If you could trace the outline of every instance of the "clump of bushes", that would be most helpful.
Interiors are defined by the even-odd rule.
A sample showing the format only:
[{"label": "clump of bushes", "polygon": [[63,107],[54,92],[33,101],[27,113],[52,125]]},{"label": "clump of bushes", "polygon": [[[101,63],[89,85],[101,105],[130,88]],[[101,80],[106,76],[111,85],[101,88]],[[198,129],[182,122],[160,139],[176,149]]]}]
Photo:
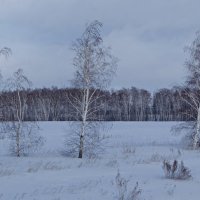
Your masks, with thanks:
[{"label": "clump of bushes", "polygon": [[191,178],[191,174],[190,170],[186,167],[185,168],[184,164],[182,160],[179,164],[177,160],[174,160],[172,163],[172,164],[168,161],[164,160],[163,163],[163,167],[164,173],[166,178],[174,179],[185,180]]}]

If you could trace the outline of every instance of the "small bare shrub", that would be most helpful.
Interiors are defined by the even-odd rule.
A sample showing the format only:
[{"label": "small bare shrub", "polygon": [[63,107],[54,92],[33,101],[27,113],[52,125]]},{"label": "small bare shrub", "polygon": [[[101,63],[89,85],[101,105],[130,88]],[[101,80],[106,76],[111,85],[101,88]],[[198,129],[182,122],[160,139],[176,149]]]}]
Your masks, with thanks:
[{"label": "small bare shrub", "polygon": [[122,153],[127,154],[135,154],[136,149],[134,149],[136,148],[131,146],[125,145],[123,145],[122,149]]},{"label": "small bare shrub", "polygon": [[64,169],[64,166],[61,165],[61,163],[51,162],[52,161],[45,163],[43,167],[44,170],[60,170]]},{"label": "small bare shrub", "polygon": [[43,163],[41,161],[36,163],[30,165],[30,166],[27,170],[28,173],[34,173],[38,172],[38,171],[41,167]]},{"label": "small bare shrub", "polygon": [[117,200],[137,200],[139,197],[141,193],[141,189],[138,188],[138,181],[136,184],[134,188],[129,192],[128,191],[128,182],[130,181],[122,177],[119,171],[118,170],[117,177],[116,175],[115,181],[117,188],[118,193],[117,196]]},{"label": "small bare shrub", "polygon": [[191,178],[191,174],[189,169],[186,166],[185,168],[184,164],[182,160],[179,164],[177,160],[174,160],[172,164],[171,165],[169,161],[163,161],[163,168],[165,175],[166,178],[174,179],[185,180]]}]

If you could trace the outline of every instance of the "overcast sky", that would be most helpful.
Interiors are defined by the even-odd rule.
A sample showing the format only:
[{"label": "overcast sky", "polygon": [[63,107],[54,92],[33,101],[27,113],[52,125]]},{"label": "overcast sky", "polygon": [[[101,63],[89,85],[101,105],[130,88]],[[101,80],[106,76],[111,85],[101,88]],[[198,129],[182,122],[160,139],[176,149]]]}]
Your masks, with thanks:
[{"label": "overcast sky", "polygon": [[55,86],[62,87],[69,86],[69,81],[73,76],[73,67],[72,65],[73,53],[70,49],[72,42],[82,34],[86,23],[90,22],[96,19],[100,21],[104,24],[102,34],[105,44],[112,47],[112,51],[115,56],[119,58],[117,74],[112,83],[112,88],[130,87],[134,86],[147,89],[153,91],[160,88],[167,87],[182,83],[186,74],[184,67],[184,62],[188,55],[182,49],[191,43],[195,36],[195,32],[200,29],[200,11],[200,0],[38,0],[0,0],[0,47],[7,46],[11,48],[13,53],[7,60],[0,58],[0,67],[3,74],[6,77],[12,74],[17,68],[23,68],[25,73],[32,81],[35,87],[48,87]]}]

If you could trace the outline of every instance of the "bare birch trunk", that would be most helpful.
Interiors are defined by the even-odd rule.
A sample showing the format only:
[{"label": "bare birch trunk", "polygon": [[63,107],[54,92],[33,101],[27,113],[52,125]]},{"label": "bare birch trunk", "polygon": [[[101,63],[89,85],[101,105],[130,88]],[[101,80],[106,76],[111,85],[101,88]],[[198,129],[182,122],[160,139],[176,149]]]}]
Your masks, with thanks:
[{"label": "bare birch trunk", "polygon": [[84,138],[81,134],[80,139],[80,143],[79,150],[79,154],[78,158],[83,158],[83,142]]},{"label": "bare birch trunk", "polygon": [[197,124],[196,133],[195,132],[194,138],[193,149],[197,149],[198,147],[199,140],[200,138],[200,105],[198,108],[197,120]]},{"label": "bare birch trunk", "polygon": [[16,149],[17,157],[20,157],[20,125],[19,123],[18,129],[16,133]]},{"label": "bare birch trunk", "polygon": [[17,92],[19,103],[19,109],[17,109],[17,113],[18,127],[16,133],[16,146],[17,150],[16,148],[17,157],[20,157],[20,140],[21,128],[22,112],[22,104],[20,94],[18,90]]},{"label": "bare birch trunk", "polygon": [[78,158],[82,158],[83,156],[84,142],[85,130],[87,118],[88,111],[89,97],[89,89],[88,87],[85,91],[84,89],[83,98],[83,108],[82,123],[80,138],[79,153],[79,154]]}]

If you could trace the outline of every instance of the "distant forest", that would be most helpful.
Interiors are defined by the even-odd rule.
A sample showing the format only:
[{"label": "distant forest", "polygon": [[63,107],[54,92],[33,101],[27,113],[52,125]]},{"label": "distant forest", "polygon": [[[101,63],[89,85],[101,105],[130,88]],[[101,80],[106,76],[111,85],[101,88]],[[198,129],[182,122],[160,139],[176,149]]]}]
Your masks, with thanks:
[{"label": "distant forest", "polygon": [[[140,89],[133,87],[130,89],[124,89],[108,91],[98,91],[98,95],[101,95],[101,98],[97,99],[92,103],[101,106],[95,114],[95,119],[106,121],[187,121],[192,120],[197,116],[194,116],[194,109],[185,102],[181,96],[184,96],[184,90],[182,91],[176,88],[170,89],[161,89],[152,94],[148,90]],[[27,121],[70,121],[77,120],[78,114],[70,102],[71,97],[79,94],[78,89],[68,88],[60,89],[56,88],[46,89],[48,88],[20,91],[20,92],[23,97],[24,104],[23,111],[24,119]],[[14,116],[15,109],[12,102],[17,100],[17,92],[12,91],[1,92],[0,99],[0,112],[1,120],[9,121],[16,120]]]}]

